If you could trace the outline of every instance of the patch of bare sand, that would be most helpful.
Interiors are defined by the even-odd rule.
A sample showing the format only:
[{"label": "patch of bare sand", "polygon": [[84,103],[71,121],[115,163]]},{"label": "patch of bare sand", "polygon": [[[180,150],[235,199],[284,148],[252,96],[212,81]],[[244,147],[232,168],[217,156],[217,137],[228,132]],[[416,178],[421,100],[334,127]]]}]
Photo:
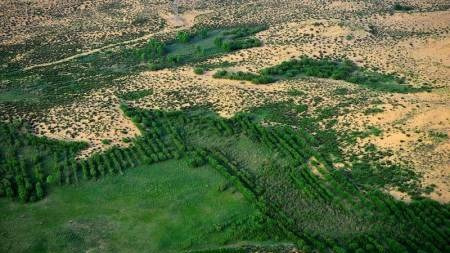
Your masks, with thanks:
[{"label": "patch of bare sand", "polygon": [[160,12],[160,14],[159,14],[166,22],[170,27],[183,27],[188,28],[192,27],[195,23],[195,19],[199,16],[213,12],[209,10],[204,10],[200,11],[196,10],[190,10],[176,15],[175,15],[171,12]]},{"label": "patch of bare sand", "polygon": [[[413,45],[410,51],[410,55],[417,60],[425,61],[434,65],[442,65],[446,68],[450,68],[450,37],[443,38],[436,38],[428,39],[423,42],[418,42],[417,45]],[[450,19],[450,13],[449,16]]]},{"label": "patch of bare sand", "polygon": [[[102,151],[114,145],[127,146],[123,139],[126,138],[131,138],[139,134],[138,129],[132,124],[130,120],[124,117],[119,108],[119,102],[112,92],[107,90],[102,90],[91,94],[82,100],[67,106],[62,106],[53,108],[48,112],[47,117],[40,122],[36,122],[35,127],[36,134],[58,139],[77,141],[83,141],[89,143],[89,148],[82,151],[81,156],[86,156],[96,152]],[[104,139],[110,141],[110,143],[103,143]]]},{"label": "patch of bare sand", "polygon": [[397,12],[392,15],[382,16],[376,16],[375,22],[382,27],[384,27],[387,29],[401,31],[421,31],[438,30],[449,27],[450,21],[450,11],[419,12],[409,13]]},{"label": "patch of bare sand", "polygon": [[399,191],[395,189],[390,189],[392,190],[388,190],[387,193],[393,196],[395,199],[407,202],[409,202],[411,201],[411,197],[407,194]]},{"label": "patch of bare sand", "polygon": [[399,94],[387,96],[383,98],[385,111],[372,115],[361,115],[351,118],[353,126],[375,126],[383,131],[382,135],[359,140],[358,146],[363,146],[364,143],[371,143],[384,150],[394,150],[394,156],[388,159],[398,162],[406,162],[414,167],[419,172],[423,173],[423,185],[436,185],[436,189],[429,197],[442,202],[450,202],[450,196],[450,150],[450,139],[446,138],[437,139],[431,132],[436,132],[446,134],[450,137],[450,105],[448,96],[434,93],[418,93],[416,94]]},{"label": "patch of bare sand", "polygon": [[165,70],[153,72],[144,72],[139,75],[137,79],[127,83],[126,87],[130,89],[153,89],[153,95],[131,103],[137,106],[145,108],[154,109],[176,110],[197,105],[210,105],[222,116],[229,117],[246,108],[257,106],[269,101],[276,101],[282,98],[280,94],[283,89],[283,84],[266,85],[255,85],[248,82],[242,82],[230,80],[219,79],[215,79],[210,75],[195,75],[190,67],[173,70]]},{"label": "patch of bare sand", "polygon": [[328,4],[324,5],[325,9],[332,11],[340,10],[349,11],[356,11],[364,9],[368,7],[367,5],[371,5],[370,3],[360,2],[337,1],[336,1],[333,1]]}]

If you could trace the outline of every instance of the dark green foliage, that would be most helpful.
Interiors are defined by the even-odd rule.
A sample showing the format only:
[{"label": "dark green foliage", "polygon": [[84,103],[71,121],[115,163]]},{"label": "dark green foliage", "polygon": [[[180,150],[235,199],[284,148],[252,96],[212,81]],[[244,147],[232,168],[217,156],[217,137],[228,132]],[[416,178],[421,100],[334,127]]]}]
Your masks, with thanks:
[{"label": "dark green foliage", "polygon": [[[176,36],[176,38],[178,42],[185,43],[189,42],[190,38],[190,35],[185,31],[179,31]],[[202,34],[202,38],[203,36],[205,34]]]},{"label": "dark green foliage", "polygon": [[140,90],[127,92],[118,94],[118,97],[124,100],[137,100],[153,94],[153,90],[151,89],[147,89],[149,90]]},{"label": "dark green foliage", "polygon": [[[225,78],[239,80],[247,80],[256,83],[273,83],[280,79],[292,78],[296,77],[307,76],[322,78],[329,78],[337,80],[343,80],[352,83],[358,84],[367,88],[379,91],[388,92],[395,92],[402,93],[428,91],[427,87],[416,88],[403,84],[404,80],[393,75],[381,73],[362,68],[358,66],[350,60],[335,60],[327,58],[317,59],[306,57],[302,57],[299,59],[294,59],[283,62],[279,65],[267,68],[261,70],[259,74],[245,73],[235,73],[217,74],[215,78]],[[347,89],[337,89],[337,94],[342,95],[346,94]]]},{"label": "dark green foliage", "polygon": [[[331,164],[341,156],[337,142],[338,134],[330,130],[322,131],[317,127],[318,119],[306,118],[294,120],[296,113],[286,116],[287,112],[292,111],[292,106],[272,105],[266,109],[258,108],[250,114],[241,114],[230,120],[224,120],[207,112],[200,111],[163,113],[126,109],[131,117],[138,115],[150,117],[166,129],[161,132],[168,133],[168,140],[176,139],[184,143],[186,149],[196,151],[186,153],[189,164],[193,167],[201,166],[206,162],[230,181],[247,199],[253,203],[267,216],[274,220],[275,229],[280,236],[295,242],[303,250],[322,250],[331,249],[337,252],[356,252],[361,248],[364,252],[378,250],[395,252],[404,248],[426,249],[435,248],[441,251],[445,249],[448,232],[444,232],[442,225],[437,225],[435,229],[438,240],[427,246],[420,246],[424,240],[433,240],[424,233],[425,227],[404,217],[403,213],[407,212],[409,216],[421,219],[421,214],[416,209],[416,204],[430,207],[419,199],[409,205],[399,202],[377,190],[386,187],[395,187],[414,195],[420,191],[418,176],[412,170],[397,166],[386,166],[375,161],[367,162],[368,156],[354,163],[351,171],[333,168]],[[287,127],[262,127],[258,122],[263,119],[278,120],[304,127],[296,130]],[[251,141],[251,146],[245,148],[249,154],[242,154],[238,147],[245,136]],[[270,150],[273,157],[254,152],[257,146]],[[318,178],[311,170],[311,166],[315,166],[323,176]],[[324,109],[325,116],[334,115],[332,110]],[[444,210],[448,207],[431,202]],[[378,151],[368,148],[371,153]],[[304,112],[304,107],[297,110]],[[265,159],[264,163],[257,162]]]},{"label": "dark green foliage", "polygon": [[0,123],[0,192],[0,196],[4,195],[11,198],[16,198],[22,202],[35,201],[43,198],[45,194],[45,188],[48,183],[61,183],[63,179],[63,171],[65,179],[69,178],[73,170],[65,165],[75,157],[76,153],[87,146],[85,143],[68,143],[51,140],[44,137],[38,137],[31,134],[28,125],[20,121],[11,123]]},{"label": "dark green foliage", "polygon": [[414,9],[412,6],[404,5],[399,3],[395,3],[393,9],[397,11],[410,11]]},{"label": "dark green foliage", "polygon": [[250,81],[255,84],[264,84],[271,83],[275,81],[272,77],[265,75],[260,75],[247,72],[241,72],[243,71],[235,72],[228,72],[225,70],[221,70],[216,72],[213,76],[214,78],[218,78],[236,80],[245,80]]},{"label": "dark green foliage", "polygon": [[260,75],[256,77],[251,80],[253,82],[251,83],[260,84],[267,84],[275,82],[277,80],[273,77],[268,75]]},{"label": "dark green foliage", "polygon": [[141,60],[148,63],[150,70],[158,70],[163,68],[174,67],[195,62],[199,62],[218,55],[242,49],[261,46],[262,43],[258,39],[249,37],[258,32],[261,31],[262,27],[247,27],[240,30],[232,29],[220,29],[208,30],[204,28],[192,33],[185,31],[179,31],[173,41],[159,42],[154,40],[150,41],[146,48],[138,50],[137,54],[141,56]]},{"label": "dark green foliage", "polygon": [[262,31],[266,30],[268,28],[265,26],[248,26],[246,27],[240,27],[224,32],[224,36],[225,35],[231,36],[232,39],[235,39],[249,36],[250,35],[255,34]]},{"label": "dark green foliage", "polygon": [[36,197],[38,200],[43,198],[44,196],[44,190],[41,184],[41,182],[37,182],[35,186],[36,190],[35,188],[36,192]]},{"label": "dark green foliage", "polygon": [[194,73],[198,75],[201,75],[205,73],[205,69],[204,69],[200,67],[196,67],[195,69],[194,67]]},{"label": "dark green foliage", "polygon": [[[64,162],[55,166],[55,178],[62,183],[75,183],[76,173],[90,174],[83,177],[94,179],[113,174],[122,174],[138,165],[155,163],[176,158],[184,158],[193,171],[201,169],[205,165],[216,170],[262,214],[256,218],[262,229],[254,230],[255,223],[237,222],[230,226],[240,227],[244,231],[260,231],[258,235],[249,233],[248,242],[261,238],[275,238],[279,240],[292,242],[301,250],[309,252],[405,252],[421,250],[427,252],[446,252],[448,242],[449,206],[418,197],[422,190],[419,176],[413,170],[396,165],[387,165],[381,162],[381,158],[390,155],[377,150],[374,146],[367,146],[365,155],[353,157],[352,167],[336,169],[333,164],[342,160],[343,155],[339,148],[339,138],[345,141],[344,134],[320,126],[323,120],[330,120],[337,112],[332,108],[323,107],[318,117],[308,115],[306,105],[293,105],[286,102],[249,110],[230,119],[224,119],[206,110],[198,109],[171,112],[147,111],[121,105],[124,114],[133,120],[142,132],[141,136],[134,139],[129,148],[114,148],[93,156],[87,160]],[[38,198],[37,194],[30,194],[35,187],[20,172],[13,181],[18,183],[14,190],[20,200]],[[410,203],[397,201],[381,191],[393,187],[414,196],[414,200]],[[4,177],[2,183],[4,195],[8,191],[8,178]],[[380,134],[379,130],[370,128],[371,134]],[[40,169],[33,165],[35,175],[39,175]],[[260,122],[280,123],[266,126]]]},{"label": "dark green foliage", "polygon": [[227,61],[222,61],[224,62],[212,63],[206,63],[198,64],[197,67],[201,68],[208,71],[213,69],[220,68],[231,67],[235,65],[235,63],[231,63]]},{"label": "dark green foliage", "polygon": [[255,38],[249,38],[247,39],[242,39],[229,41],[223,42],[221,43],[221,47],[224,51],[229,52],[235,51],[237,50],[250,48],[254,47],[258,47],[262,45],[262,42],[259,40]]},{"label": "dark green foliage", "polygon": [[216,37],[214,40],[214,45],[219,48],[222,48],[224,38],[223,40],[223,37]]},{"label": "dark green foliage", "polygon": [[434,131],[430,131],[429,134],[435,141],[439,141],[438,142],[447,140],[449,138],[448,134],[444,132]]},{"label": "dark green foliage", "polygon": [[165,45],[161,42],[157,40],[153,39],[151,39],[147,44],[147,45],[142,54],[143,60],[149,60],[156,59],[163,56],[166,50]]},{"label": "dark green foliage", "polygon": [[[381,91],[406,93],[407,92],[414,92],[427,90],[424,88],[413,88],[402,84],[403,80],[393,75],[384,74],[361,68],[349,60],[334,60],[325,58],[321,59],[316,59],[305,57],[284,62],[279,65],[261,70],[261,74],[276,76],[287,76],[292,70],[296,70],[299,75],[303,75],[324,78],[330,78],[338,80],[342,80],[361,85],[368,88]],[[344,92],[344,90],[340,90],[338,92]]]}]

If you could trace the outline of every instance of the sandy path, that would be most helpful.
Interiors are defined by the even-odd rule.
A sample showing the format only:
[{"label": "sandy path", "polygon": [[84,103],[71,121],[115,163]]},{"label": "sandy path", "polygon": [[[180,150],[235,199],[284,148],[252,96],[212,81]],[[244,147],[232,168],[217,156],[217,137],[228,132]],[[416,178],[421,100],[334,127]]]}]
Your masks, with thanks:
[{"label": "sandy path", "polygon": [[46,63],[38,64],[26,67],[24,70],[29,70],[37,68],[50,66],[66,62],[82,57],[99,52],[106,49],[113,48],[119,46],[135,43],[137,43],[143,40],[147,40],[157,34],[162,33],[168,31],[165,29],[161,31],[160,32],[147,34],[141,37],[134,39],[117,43],[110,44],[99,48],[94,49],[81,53],[70,56],[56,61]]},{"label": "sandy path", "polygon": [[210,13],[212,11],[205,11],[201,12],[195,11],[190,11],[181,15],[180,14],[176,20],[173,15],[165,14],[159,14],[168,22],[168,27],[166,27],[162,30],[158,32],[146,34],[146,35],[130,40],[111,44],[98,48],[94,49],[81,53],[70,56],[56,61],[29,66],[23,69],[26,70],[30,70],[36,68],[45,67],[54,65],[66,62],[82,57],[99,52],[103,50],[125,45],[136,43],[141,41],[150,39],[156,35],[164,33],[170,31],[175,31],[190,27],[192,27],[195,23],[195,18],[199,15]]}]

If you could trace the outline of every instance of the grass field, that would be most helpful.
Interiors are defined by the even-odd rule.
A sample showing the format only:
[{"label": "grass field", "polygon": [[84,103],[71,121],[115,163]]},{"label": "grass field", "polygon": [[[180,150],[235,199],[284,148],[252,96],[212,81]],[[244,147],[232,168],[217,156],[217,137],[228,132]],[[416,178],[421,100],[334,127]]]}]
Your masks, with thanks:
[{"label": "grass field", "polygon": [[242,198],[241,194],[230,188],[224,191],[219,191],[227,182],[216,172],[207,166],[192,169],[185,165],[185,160],[172,160],[148,166],[142,166],[129,170],[125,176],[112,176],[103,178],[96,182],[90,181],[75,185],[52,188],[48,198],[37,203],[21,204],[5,199],[0,199],[0,252],[83,252],[88,250],[92,252],[179,252],[188,248],[214,247],[236,242],[247,236],[241,231],[233,230],[231,224],[254,215],[258,212]]}]

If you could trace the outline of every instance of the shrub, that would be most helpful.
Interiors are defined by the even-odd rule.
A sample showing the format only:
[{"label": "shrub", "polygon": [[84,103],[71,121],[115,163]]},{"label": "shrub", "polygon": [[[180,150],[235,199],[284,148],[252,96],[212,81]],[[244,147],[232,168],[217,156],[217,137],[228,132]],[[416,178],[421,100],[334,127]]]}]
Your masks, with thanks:
[{"label": "shrub", "polygon": [[214,43],[217,47],[222,48],[223,42],[223,37],[218,37],[214,39]]},{"label": "shrub", "polygon": [[256,77],[250,81],[252,81],[252,83],[259,84],[265,84],[272,83],[276,81],[276,79],[268,75],[261,75],[257,77]]},{"label": "shrub", "polygon": [[144,57],[147,59],[151,59],[158,58],[164,55],[165,51],[165,44],[157,40],[153,39],[151,39],[147,44],[147,45],[144,51]]},{"label": "shrub", "polygon": [[179,31],[176,36],[177,41],[182,42],[180,43],[185,43],[189,42],[190,38],[190,35],[185,31]]},{"label": "shrub", "polygon": [[104,139],[100,142],[102,142],[102,144],[107,145],[111,144],[111,140],[107,139]]},{"label": "shrub", "polygon": [[403,5],[399,3],[395,3],[393,7],[394,10],[399,11],[409,11],[415,9],[411,6]]},{"label": "shrub", "polygon": [[36,194],[37,199],[43,199],[44,195],[44,191],[42,186],[40,182],[37,182],[35,186]]},{"label": "shrub", "polygon": [[140,116],[136,115],[132,117],[132,121],[135,123],[141,123],[142,122],[142,118]]},{"label": "shrub", "polygon": [[222,78],[226,76],[228,72],[225,70],[220,70],[216,72],[213,76],[213,78]]},{"label": "shrub", "polygon": [[203,68],[197,67],[195,68],[194,69],[194,73],[198,75],[201,75],[205,73],[205,70]]}]

